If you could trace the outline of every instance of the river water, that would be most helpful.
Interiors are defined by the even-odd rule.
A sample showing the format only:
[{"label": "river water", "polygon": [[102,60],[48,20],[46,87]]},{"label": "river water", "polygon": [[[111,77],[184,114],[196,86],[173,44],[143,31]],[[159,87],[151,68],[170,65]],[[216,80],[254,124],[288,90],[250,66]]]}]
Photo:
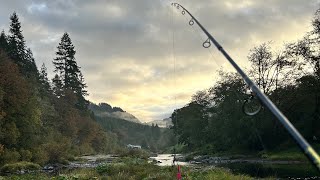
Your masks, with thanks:
[{"label": "river water", "polygon": [[[235,159],[237,160],[225,161],[218,160],[213,163],[203,163],[187,162],[177,161],[178,165],[182,165],[191,166],[189,165],[198,166],[212,166],[221,167],[229,169],[236,174],[246,174],[257,178],[272,177],[276,178],[293,179],[320,179],[320,175],[318,171],[311,165],[307,163],[299,163],[295,161],[273,161],[257,160],[253,161],[251,160]],[[160,154],[154,157],[149,158],[156,161],[159,166],[169,166],[173,165],[173,154]],[[177,159],[181,159],[184,158],[180,155],[177,155]]]},{"label": "river water", "polygon": [[[173,163],[174,155],[172,154],[158,154],[157,156],[151,157],[149,158],[156,161],[157,163],[157,165],[162,166],[169,166],[173,165]],[[175,161],[175,164],[184,165],[191,165],[191,164],[187,162],[183,162],[178,160],[179,161]],[[181,154],[176,154],[176,158],[179,159],[183,157]]]}]

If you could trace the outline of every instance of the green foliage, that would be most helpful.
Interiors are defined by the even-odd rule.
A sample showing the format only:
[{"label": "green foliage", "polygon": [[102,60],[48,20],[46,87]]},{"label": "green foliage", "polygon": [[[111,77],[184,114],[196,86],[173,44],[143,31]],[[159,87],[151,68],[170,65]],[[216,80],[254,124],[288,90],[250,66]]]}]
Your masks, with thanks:
[{"label": "green foliage", "polygon": [[76,107],[82,110],[87,110],[88,105],[88,101],[83,97],[89,95],[85,89],[87,87],[84,81],[84,78],[80,70],[80,68],[77,64],[75,57],[75,52],[76,54],[75,48],[68,33],[64,33],[59,44],[58,49],[56,53],[57,57],[53,61],[55,68],[54,73],[58,73],[54,80],[56,91],[62,92],[62,95],[66,95],[71,92],[76,95]]},{"label": "green foliage", "polygon": [[140,149],[124,149],[123,151],[119,153],[119,156],[122,157],[129,157],[134,158],[147,159],[151,156],[150,155],[147,151]]},{"label": "green foliage", "polygon": [[[147,161],[140,161],[137,163],[132,163],[133,159],[127,159],[123,162],[112,164],[108,164],[102,165],[97,167],[96,170],[100,175],[104,175],[111,179],[117,179],[128,178],[136,180],[150,180],[152,179],[157,180],[161,180],[165,179],[168,180],[172,179],[172,180],[176,179],[176,174],[177,172],[176,167],[161,167],[151,164],[145,162]],[[197,180],[201,180],[206,179],[204,180],[223,179],[240,179],[244,180],[249,179],[253,178],[248,176],[242,175],[234,175],[228,170],[220,168],[209,168],[201,169],[189,167],[185,167],[183,166],[181,171],[183,179]]]},{"label": "green foliage", "polygon": [[6,173],[17,173],[15,172],[23,170],[27,171],[30,171],[39,170],[41,167],[37,164],[29,162],[21,161],[23,162],[20,162],[9,164],[4,165],[1,169],[1,172]]},{"label": "green foliage", "polygon": [[32,157],[32,153],[28,150],[22,149],[21,148],[19,152],[21,156],[21,160],[24,161],[31,161]]},{"label": "green foliage", "polygon": [[5,149],[3,153],[0,158],[1,162],[4,163],[11,163],[19,161],[21,156],[15,149]]},{"label": "green foliage", "polygon": [[210,170],[199,172],[191,172],[189,176],[188,174],[188,179],[193,180],[197,180],[204,179],[208,180],[223,179],[233,179],[246,180],[250,180],[253,178],[245,175],[235,175],[230,172],[230,171],[223,169],[219,168],[215,168]]},{"label": "green foliage", "polygon": [[[66,69],[58,69],[61,76],[60,70],[67,76],[62,77],[57,75],[51,88],[48,80],[46,67],[42,65],[40,73],[38,72],[32,52],[26,45],[22,32],[22,28],[17,14],[13,13],[10,18],[11,22],[8,36],[3,31],[0,36],[0,143],[0,167],[7,163],[12,163],[20,161],[31,161],[43,165],[49,162],[57,162],[66,163],[69,158],[81,154],[87,154],[113,152],[116,147],[114,136],[103,131],[101,127],[91,118],[87,106],[87,101],[83,98],[87,94],[83,76],[74,58],[75,51],[70,38],[66,32],[64,35],[57,54],[59,61],[63,62],[67,67]],[[63,50],[67,50],[69,54],[64,54]]]},{"label": "green foliage", "polygon": [[171,168],[161,167],[152,164],[148,164],[146,160],[132,159],[126,159],[122,162],[102,165],[97,167],[96,169],[99,174],[108,176],[111,179],[118,179],[127,178],[135,180],[136,179],[162,179],[160,178],[167,179],[174,179],[175,175]]},{"label": "green foliage", "polygon": [[[191,102],[182,108],[175,110],[172,116],[174,125],[173,129],[178,137],[180,143],[187,145],[187,151],[196,151],[202,154],[209,154],[221,152],[250,152],[269,151],[277,150],[277,147],[291,148],[296,146],[286,131],[275,117],[269,112],[267,108],[263,108],[260,113],[254,116],[246,116],[242,111],[244,101],[249,98],[247,86],[237,74],[227,73],[220,72],[221,80],[208,89],[201,91],[194,95]],[[250,52],[248,58],[251,64],[250,76],[255,80],[256,84],[260,87],[288,118],[307,140],[314,144],[320,143],[320,135],[319,131],[320,123],[320,62],[319,60],[320,34],[317,28],[319,27],[319,11],[317,11],[313,24],[314,30],[310,32],[300,41],[287,45],[285,50],[279,53],[273,52],[270,43],[264,43],[259,46],[253,48]],[[276,159],[280,157],[264,154],[264,156]],[[299,159],[299,155],[291,154]],[[289,154],[282,154],[287,157]],[[312,72],[310,67],[313,67]]]},{"label": "green foliage", "polygon": [[126,121],[126,120],[109,117],[102,117],[96,116],[96,120],[106,131],[110,131],[113,133],[123,146],[128,144],[132,144],[141,145],[145,149],[147,149],[156,152],[160,151],[164,151],[168,147],[174,145],[175,141],[172,130],[170,129],[164,129],[157,126],[152,126],[144,125],[137,123]]},{"label": "green foliage", "polygon": [[49,156],[47,150],[43,147],[36,147],[38,148],[33,148],[32,151],[32,162],[34,162],[41,165],[45,165],[49,160]]}]

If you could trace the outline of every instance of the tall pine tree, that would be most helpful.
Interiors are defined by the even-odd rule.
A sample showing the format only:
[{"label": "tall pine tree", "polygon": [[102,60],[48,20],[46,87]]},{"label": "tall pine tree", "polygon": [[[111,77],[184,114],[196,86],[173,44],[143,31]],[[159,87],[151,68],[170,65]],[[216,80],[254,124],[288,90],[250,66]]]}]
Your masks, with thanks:
[{"label": "tall pine tree", "polygon": [[8,39],[8,47],[7,51],[9,55],[15,62],[18,66],[21,73],[27,77],[31,77],[31,76],[35,77],[39,74],[38,73],[34,59],[31,50],[26,48],[24,37],[22,34],[21,23],[20,23],[18,15],[14,12],[10,17],[11,22],[9,32],[10,33],[7,39]]},{"label": "tall pine tree", "polygon": [[73,45],[68,33],[64,33],[59,44],[57,48],[58,50],[56,53],[57,56],[53,61],[55,68],[54,72],[59,74],[59,77],[62,83],[64,94],[66,91],[70,91],[77,96],[77,108],[82,109],[87,109],[88,103],[89,102],[85,100],[84,96],[88,95],[86,89],[85,91],[86,86],[83,76],[80,70],[80,68],[77,64],[75,57],[75,53],[76,53],[74,45]]},{"label": "tall pine tree", "polygon": [[9,33],[10,31],[9,40],[9,48],[10,46],[9,53],[10,57],[14,59],[20,65],[23,63],[25,52],[26,47],[25,44],[24,36],[22,35],[21,24],[19,20],[18,15],[14,12],[10,17],[11,23]]}]

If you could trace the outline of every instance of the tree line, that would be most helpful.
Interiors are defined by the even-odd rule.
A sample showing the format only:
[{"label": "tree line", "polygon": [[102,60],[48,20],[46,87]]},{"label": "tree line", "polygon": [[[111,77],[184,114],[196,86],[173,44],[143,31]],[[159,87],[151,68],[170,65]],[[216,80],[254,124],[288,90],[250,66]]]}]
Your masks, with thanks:
[{"label": "tree line", "polygon": [[[173,121],[174,125],[173,129],[178,137],[179,142],[184,144],[188,147],[188,151],[193,150],[199,150],[204,153],[227,152],[225,151],[246,152],[250,151],[255,152],[270,150],[276,150],[289,148],[296,146],[293,142],[286,131],[273,115],[264,107],[256,116],[248,116],[243,113],[243,104],[251,96],[249,88],[237,74],[220,71],[220,80],[210,88],[200,91],[193,95],[191,102],[179,109],[175,110],[171,117]],[[249,71],[250,76],[267,96],[272,100],[309,142],[313,144],[319,144],[320,140],[320,31],[320,9],[316,11],[312,23],[313,29],[305,34],[304,37],[295,42],[289,43],[284,45],[284,50],[273,50],[271,42],[264,43],[250,50],[248,58],[251,64]]]},{"label": "tree line", "polygon": [[117,143],[112,134],[105,132],[93,118],[93,114],[88,108],[89,101],[84,98],[88,95],[86,84],[80,67],[77,63],[75,56],[76,52],[75,48],[68,33],[63,34],[60,42],[57,47],[56,56],[53,60],[54,70],[55,75],[51,82],[48,78],[45,64],[38,71],[31,49],[27,47],[22,31],[22,27],[18,15],[14,12],[10,17],[11,24],[7,35],[3,30],[0,35],[0,166],[6,163],[10,163],[20,161],[30,161],[42,164],[50,162],[63,162],[77,155],[107,152],[111,152],[117,148]]},{"label": "tree line", "polygon": [[89,107],[97,116],[95,117],[97,122],[107,131],[112,133],[116,138],[122,146],[126,146],[128,144],[141,145],[143,149],[145,149],[154,152],[162,152],[168,150],[168,147],[175,145],[176,141],[172,129],[165,128],[161,128],[156,124],[152,124],[151,126],[143,124],[128,121],[122,119],[98,115],[107,112],[123,111],[121,108],[117,107],[112,108],[109,104],[105,103],[101,103],[98,105],[91,103]]}]

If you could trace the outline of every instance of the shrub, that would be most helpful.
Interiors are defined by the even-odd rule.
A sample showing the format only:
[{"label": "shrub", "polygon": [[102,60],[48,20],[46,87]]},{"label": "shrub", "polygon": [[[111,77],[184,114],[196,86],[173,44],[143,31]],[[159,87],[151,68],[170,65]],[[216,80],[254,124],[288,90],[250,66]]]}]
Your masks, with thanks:
[{"label": "shrub", "polygon": [[1,161],[3,164],[7,163],[11,163],[18,162],[21,156],[20,156],[19,152],[18,152],[14,149],[5,149],[3,154],[1,155],[3,156],[0,156]]},{"label": "shrub", "polygon": [[129,149],[129,150],[121,152],[120,157],[132,157],[144,159],[148,159],[150,154],[146,151],[141,149]]},{"label": "shrub", "polygon": [[63,138],[59,141],[61,142],[51,142],[44,145],[44,149],[45,148],[47,153],[48,153],[49,162],[54,163],[58,162],[61,163],[65,161],[68,157],[69,152],[68,152],[70,145],[70,141],[65,138]]},{"label": "shrub", "polygon": [[28,150],[21,149],[19,152],[20,152],[21,157],[21,161],[31,161],[32,157],[32,153]]},{"label": "shrub", "polygon": [[33,158],[32,156],[32,161],[41,165],[43,165],[49,161],[48,153],[43,149],[45,148],[36,148],[32,150]]},{"label": "shrub", "polygon": [[13,163],[4,165],[1,169],[1,172],[6,173],[15,173],[22,170],[29,171],[39,170],[41,168],[40,165],[34,163],[22,161],[22,162]]}]

